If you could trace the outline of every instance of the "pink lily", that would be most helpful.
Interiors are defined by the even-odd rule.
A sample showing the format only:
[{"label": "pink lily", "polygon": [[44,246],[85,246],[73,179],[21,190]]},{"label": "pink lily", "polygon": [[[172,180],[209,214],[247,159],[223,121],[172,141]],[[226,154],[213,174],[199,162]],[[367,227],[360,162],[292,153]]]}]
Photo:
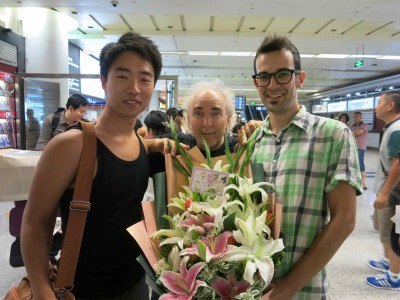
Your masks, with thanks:
[{"label": "pink lily", "polygon": [[202,262],[197,263],[188,270],[187,271],[186,264],[189,258],[190,257],[186,257],[181,261],[180,268],[180,273],[173,272],[169,271],[165,271],[161,273],[160,280],[168,290],[173,293],[163,294],[158,300],[191,300],[194,295],[196,294],[198,287],[208,285],[204,282],[196,279],[197,275],[203,268],[206,264]]},{"label": "pink lily", "polygon": [[199,233],[199,234],[204,235],[209,231],[215,226],[214,221],[214,217],[209,216],[205,214],[198,215],[197,218],[194,217],[190,214],[187,215],[188,218],[179,225],[182,227],[186,227],[191,228]]},{"label": "pink lily", "polygon": [[191,248],[187,248],[183,249],[180,253],[182,255],[195,255],[199,257],[208,264],[212,259],[217,259],[221,257],[226,253],[227,249],[228,239],[232,236],[231,232],[226,231],[217,236],[211,237],[201,237],[197,244],[193,244]]},{"label": "pink lily", "polygon": [[211,287],[215,290],[222,300],[228,300],[235,299],[235,297],[241,293],[246,292],[250,285],[247,281],[243,280],[239,281],[236,281],[235,272],[236,271],[232,270],[227,273],[227,279],[221,277],[217,277],[211,281]]}]

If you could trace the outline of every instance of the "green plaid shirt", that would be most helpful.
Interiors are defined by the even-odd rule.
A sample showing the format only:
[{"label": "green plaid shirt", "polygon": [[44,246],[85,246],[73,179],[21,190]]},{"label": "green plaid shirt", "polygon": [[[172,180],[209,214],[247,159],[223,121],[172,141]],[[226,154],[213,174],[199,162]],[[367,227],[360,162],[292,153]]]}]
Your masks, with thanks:
[{"label": "green plaid shirt", "polygon": [[[358,163],[357,148],[354,137],[346,125],[338,121],[313,115],[307,112],[304,105],[291,122],[276,135],[270,130],[269,117],[265,120],[263,128],[258,132],[256,145],[252,157],[253,163],[263,163],[265,181],[273,183],[276,189],[276,198],[278,202],[283,204],[283,215],[281,231],[285,246],[285,254],[281,266],[275,275],[277,278],[285,276],[308,249],[329,220],[327,194],[338,185],[339,181],[346,181],[356,189],[358,194],[362,194],[360,172]],[[328,285],[325,267],[296,295],[295,299],[325,299],[328,292]]]}]

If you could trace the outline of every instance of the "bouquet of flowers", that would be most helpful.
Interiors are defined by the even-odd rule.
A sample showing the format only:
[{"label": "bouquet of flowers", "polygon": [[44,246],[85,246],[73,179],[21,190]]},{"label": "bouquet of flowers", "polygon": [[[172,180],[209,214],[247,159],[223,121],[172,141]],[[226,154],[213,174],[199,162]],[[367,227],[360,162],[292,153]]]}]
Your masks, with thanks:
[{"label": "bouquet of flowers", "polygon": [[248,152],[237,175],[233,171],[237,161],[232,159],[228,150],[226,153],[228,164],[223,165],[220,159],[213,166],[207,149],[207,163],[195,168],[182,151],[181,155],[187,162],[186,167],[174,158],[174,166],[190,178],[190,184],[169,201],[169,210],[175,212],[163,216],[169,223],[168,228],[155,231],[151,236],[153,244],[157,249],[157,261],[153,266],[156,273],[156,281],[162,292],[160,300],[181,299],[260,299],[272,279],[275,270],[279,265],[284,253],[284,246],[281,239],[274,239],[269,226],[275,217],[266,190],[274,188],[270,183],[263,182],[253,183],[252,179],[243,176],[244,169],[248,161]]}]

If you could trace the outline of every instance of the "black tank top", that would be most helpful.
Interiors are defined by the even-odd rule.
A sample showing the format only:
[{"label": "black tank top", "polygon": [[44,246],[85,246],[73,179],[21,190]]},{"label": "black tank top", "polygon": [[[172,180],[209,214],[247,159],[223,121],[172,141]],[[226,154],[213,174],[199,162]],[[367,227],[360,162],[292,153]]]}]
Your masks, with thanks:
[{"label": "black tank top", "polygon": [[[91,194],[91,208],[88,214],[74,282],[73,292],[76,297],[83,298],[113,297],[130,289],[144,276],[144,271],[136,260],[140,252],[139,246],[125,229],[141,220],[141,202],[148,184],[149,170],[149,161],[144,147],[138,136],[140,147],[140,153],[137,159],[133,161],[124,161],[113,154],[101,141],[97,138],[97,152],[98,170],[93,182]],[[60,200],[60,210],[64,232],[68,221],[69,207],[74,189],[67,189]]]}]

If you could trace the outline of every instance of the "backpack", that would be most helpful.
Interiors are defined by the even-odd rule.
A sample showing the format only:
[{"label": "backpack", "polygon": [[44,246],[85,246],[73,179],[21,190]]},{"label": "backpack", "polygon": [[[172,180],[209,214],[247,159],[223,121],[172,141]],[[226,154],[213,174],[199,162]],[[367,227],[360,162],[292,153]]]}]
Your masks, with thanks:
[{"label": "backpack", "polygon": [[59,123],[61,115],[61,113],[65,111],[65,108],[59,107],[55,113],[54,111],[54,113],[51,124],[52,130],[52,134],[55,131]]}]

